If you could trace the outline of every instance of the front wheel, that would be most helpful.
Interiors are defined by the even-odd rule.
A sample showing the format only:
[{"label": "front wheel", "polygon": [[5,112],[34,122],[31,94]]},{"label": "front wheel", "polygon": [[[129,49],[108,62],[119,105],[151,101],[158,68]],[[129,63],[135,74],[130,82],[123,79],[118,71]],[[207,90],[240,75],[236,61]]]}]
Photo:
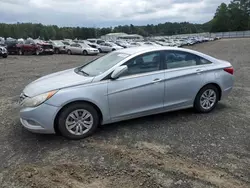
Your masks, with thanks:
[{"label": "front wheel", "polygon": [[35,55],[39,55],[40,53],[38,49],[35,51]]},{"label": "front wheel", "polygon": [[1,57],[6,58],[9,56],[6,54],[5,54]]},{"label": "front wheel", "polygon": [[56,48],[54,51],[55,54],[59,54],[60,53],[59,49]]},{"label": "front wheel", "polygon": [[200,90],[195,99],[194,106],[195,110],[202,113],[208,113],[212,111],[216,106],[218,102],[219,98],[219,92],[217,88],[213,85],[207,85]]},{"label": "front wheel", "polygon": [[94,133],[94,132],[97,128],[99,123],[99,116],[97,111],[92,105],[85,103],[82,103],[78,104],[73,104],[65,108],[59,115],[57,125],[58,123],[58,128],[60,132],[63,136],[67,138],[76,140],[78,139],[82,139],[89,136]]},{"label": "front wheel", "polygon": [[21,49],[18,50],[18,55],[23,55],[23,53]]}]

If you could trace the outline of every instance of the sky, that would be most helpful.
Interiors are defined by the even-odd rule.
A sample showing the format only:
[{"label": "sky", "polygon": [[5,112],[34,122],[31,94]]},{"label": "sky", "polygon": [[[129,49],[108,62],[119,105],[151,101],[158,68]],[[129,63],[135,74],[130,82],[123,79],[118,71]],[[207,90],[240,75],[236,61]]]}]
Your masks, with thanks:
[{"label": "sky", "polygon": [[0,22],[5,23],[27,22],[40,23],[47,25],[69,26],[92,27],[106,27],[129,24],[139,25],[154,24],[169,22],[180,22],[187,21],[193,23],[204,23],[212,19],[217,8],[222,2],[228,3],[232,0],[0,0]]}]

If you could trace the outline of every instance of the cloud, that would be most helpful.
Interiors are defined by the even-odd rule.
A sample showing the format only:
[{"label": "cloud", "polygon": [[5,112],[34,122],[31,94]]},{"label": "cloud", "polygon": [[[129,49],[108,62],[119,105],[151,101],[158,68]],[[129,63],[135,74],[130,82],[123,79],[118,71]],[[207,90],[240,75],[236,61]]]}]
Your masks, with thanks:
[{"label": "cloud", "polygon": [[104,26],[112,26],[132,23],[138,25],[174,21],[178,22],[185,21],[201,23],[211,20],[219,4],[223,2],[229,3],[230,0],[226,0],[222,1],[218,0],[135,0],[75,0],[25,0],[27,1],[19,0],[0,0],[0,22],[12,23],[19,22],[33,22],[47,24],[53,24],[61,26],[86,26],[90,27],[97,26],[101,27]]}]

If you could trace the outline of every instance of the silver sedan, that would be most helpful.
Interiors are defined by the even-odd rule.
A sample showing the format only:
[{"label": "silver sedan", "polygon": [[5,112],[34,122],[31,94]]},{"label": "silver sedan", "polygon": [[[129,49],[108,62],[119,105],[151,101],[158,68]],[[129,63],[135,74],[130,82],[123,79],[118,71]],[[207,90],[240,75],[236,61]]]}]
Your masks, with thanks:
[{"label": "silver sedan", "polygon": [[74,43],[66,47],[66,50],[69,55],[75,54],[90,55],[97,55],[99,52],[99,50],[91,47],[91,46],[88,45],[84,43]]},{"label": "silver sedan", "polygon": [[115,51],[83,66],[55,73],[41,78],[33,82],[26,87],[20,97],[20,103],[21,107],[20,118],[22,125],[30,131],[38,133],[52,133],[59,132],[64,136],[71,139],[80,139],[88,136],[92,134],[100,124],[106,124],[139,117],[171,111],[193,107],[197,111],[203,113],[207,113],[212,111],[216,107],[217,103],[229,94],[233,87],[234,79],[234,69],[230,63],[222,60],[217,59],[199,52],[186,49],[182,49],[166,47],[144,46]]}]

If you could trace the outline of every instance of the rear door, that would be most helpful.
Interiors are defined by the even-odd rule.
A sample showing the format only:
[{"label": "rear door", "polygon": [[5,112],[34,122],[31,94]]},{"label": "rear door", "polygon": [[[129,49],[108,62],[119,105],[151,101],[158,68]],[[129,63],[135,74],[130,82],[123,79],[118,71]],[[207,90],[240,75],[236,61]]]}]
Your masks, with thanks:
[{"label": "rear door", "polygon": [[196,55],[189,53],[181,51],[175,50],[177,51],[164,51],[164,68],[166,69],[165,74],[165,89],[164,104],[164,108],[169,110],[177,108],[183,108],[192,106],[195,98],[198,92],[203,86],[205,82],[204,75],[206,71],[206,64],[201,62],[200,58]]},{"label": "rear door", "polygon": [[72,44],[70,45],[70,49],[72,53],[73,54],[77,54],[77,51],[76,44]]},{"label": "rear door", "polygon": [[80,44],[76,44],[76,50],[77,54],[82,54],[82,50],[83,52],[81,45]]},{"label": "rear door", "polygon": [[115,80],[110,80],[108,84],[108,95],[111,118],[114,120],[117,119],[124,119],[144,115],[155,113],[163,109],[164,91],[164,70],[161,70],[160,52],[157,51],[141,55],[134,58],[125,63],[128,67],[127,73]]}]

